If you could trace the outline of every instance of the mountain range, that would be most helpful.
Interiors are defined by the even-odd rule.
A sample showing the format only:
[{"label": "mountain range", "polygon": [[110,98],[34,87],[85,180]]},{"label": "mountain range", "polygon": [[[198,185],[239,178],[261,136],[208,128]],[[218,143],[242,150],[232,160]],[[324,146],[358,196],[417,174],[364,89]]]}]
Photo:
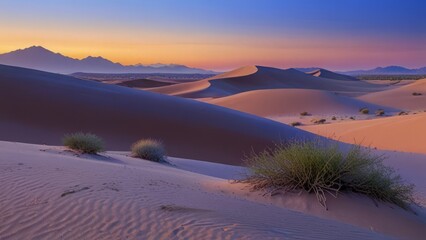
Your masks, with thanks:
[{"label": "mountain range", "polygon": [[[386,67],[378,67],[373,69],[367,70],[363,70],[341,71],[336,71],[336,73],[338,73],[352,76],[379,75],[421,75],[426,74],[426,67],[414,69],[411,69],[400,66],[388,66]],[[298,70],[304,72],[310,72],[315,71],[322,68],[318,67],[310,67],[308,68],[295,68]]]},{"label": "mountain range", "polygon": [[89,56],[80,60],[65,56],[59,53],[55,53],[41,46],[33,46],[28,48],[16,50],[8,53],[0,54],[0,64],[22,67],[56,73],[69,74],[77,72],[100,73],[171,73],[178,74],[182,73],[189,74],[215,74],[216,72],[197,68],[193,68],[182,65],[172,64],[162,64],[144,65],[140,64],[134,65],[123,65],[119,63],[115,63],[102,57],[95,57]]}]

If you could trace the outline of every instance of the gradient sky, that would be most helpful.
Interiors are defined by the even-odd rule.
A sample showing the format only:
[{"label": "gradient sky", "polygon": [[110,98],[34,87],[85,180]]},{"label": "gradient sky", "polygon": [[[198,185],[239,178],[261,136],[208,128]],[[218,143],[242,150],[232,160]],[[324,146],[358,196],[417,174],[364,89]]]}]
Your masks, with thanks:
[{"label": "gradient sky", "polygon": [[0,0],[0,53],[35,45],[39,45],[71,57],[102,56],[116,62],[127,64],[175,63],[217,70],[226,70],[245,65],[257,64],[285,68],[318,66],[336,70],[346,70],[391,65],[401,65],[414,68],[426,66],[426,1],[421,0],[245,0],[88,0]]}]

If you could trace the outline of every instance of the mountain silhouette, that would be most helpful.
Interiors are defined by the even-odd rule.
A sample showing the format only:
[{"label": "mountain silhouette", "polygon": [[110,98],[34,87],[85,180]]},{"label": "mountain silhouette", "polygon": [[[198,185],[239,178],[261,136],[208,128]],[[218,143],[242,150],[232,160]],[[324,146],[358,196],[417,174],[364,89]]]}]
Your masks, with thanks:
[{"label": "mountain silhouette", "polygon": [[33,46],[28,48],[16,50],[8,53],[0,54],[0,64],[22,67],[57,73],[68,74],[79,72],[102,73],[168,73],[203,74],[215,74],[215,72],[197,68],[193,68],[182,65],[172,64],[162,64],[144,65],[140,64],[136,65],[123,65],[119,63],[115,63],[109,60],[99,56],[97,57],[89,56],[81,60],[68,57],[59,53],[55,53],[41,46]]}]

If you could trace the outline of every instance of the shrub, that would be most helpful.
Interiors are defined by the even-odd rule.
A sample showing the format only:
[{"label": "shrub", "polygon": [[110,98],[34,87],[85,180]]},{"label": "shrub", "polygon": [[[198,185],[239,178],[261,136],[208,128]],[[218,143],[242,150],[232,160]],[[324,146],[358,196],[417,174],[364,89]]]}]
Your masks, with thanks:
[{"label": "shrub", "polygon": [[418,92],[413,92],[412,95],[415,96],[420,96],[423,94]]},{"label": "shrub", "polygon": [[386,113],[385,112],[383,109],[380,109],[376,110],[375,114],[376,112],[376,116],[382,116]]},{"label": "shrub", "polygon": [[314,119],[311,121],[315,124],[322,124],[326,122],[326,119]]},{"label": "shrub", "polygon": [[348,119],[354,120],[356,119],[352,116]]},{"label": "shrub", "polygon": [[310,114],[308,112],[304,111],[305,112],[301,112],[300,115],[303,116],[307,116]]},{"label": "shrub", "polygon": [[240,181],[250,184],[253,190],[269,190],[271,194],[281,191],[286,192],[296,190],[300,190],[315,194],[320,204],[326,208],[326,192],[336,197],[339,192],[354,192],[366,195],[374,199],[395,204],[405,209],[409,209],[409,204],[414,203],[413,196],[413,185],[404,183],[399,175],[396,175],[393,169],[383,164],[383,156],[374,156],[369,149],[365,149],[358,145],[353,146],[347,153],[341,152],[337,144],[328,144],[318,141],[294,142],[278,145],[273,149],[258,154],[254,154],[245,161],[251,171],[247,178]]},{"label": "shrub", "polygon": [[336,120],[338,119],[334,116],[330,119],[334,121],[335,120]]},{"label": "shrub", "polygon": [[300,126],[303,125],[299,122],[292,122],[290,125],[294,127],[296,126]]},{"label": "shrub", "polygon": [[369,109],[367,108],[362,108],[358,111],[363,114],[368,114],[369,113]]},{"label": "shrub", "polygon": [[94,134],[78,132],[78,133],[69,134],[64,136],[63,141],[64,146],[66,146],[71,149],[84,153],[95,154],[102,151],[104,147],[104,143],[102,139]]},{"label": "shrub", "polygon": [[135,157],[139,158],[156,162],[165,162],[166,160],[166,156],[165,158],[166,153],[165,149],[162,143],[156,140],[150,139],[142,139],[133,144],[131,148],[132,153],[133,157]]},{"label": "shrub", "polygon": [[408,113],[404,111],[402,111],[397,114],[399,115],[401,116],[402,115],[408,115]]}]

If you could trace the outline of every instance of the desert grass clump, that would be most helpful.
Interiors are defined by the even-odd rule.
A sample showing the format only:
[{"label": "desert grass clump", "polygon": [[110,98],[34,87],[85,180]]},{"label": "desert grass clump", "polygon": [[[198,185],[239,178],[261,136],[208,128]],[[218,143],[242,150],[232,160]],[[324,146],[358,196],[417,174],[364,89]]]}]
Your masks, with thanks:
[{"label": "desert grass clump", "polygon": [[330,119],[334,121],[338,119],[334,116]]},{"label": "desert grass clump", "polygon": [[307,116],[310,114],[308,112],[304,111],[305,112],[301,112],[300,115],[303,116]]},{"label": "desert grass clump", "polygon": [[423,94],[418,92],[413,92],[412,95],[415,96],[420,96]]},{"label": "desert grass clump", "polygon": [[367,108],[361,108],[359,111],[360,113],[365,114],[369,114],[369,109]]},{"label": "desert grass clump", "polygon": [[376,116],[382,116],[386,113],[385,112],[383,109],[380,109],[376,110],[375,114],[376,112]]},{"label": "desert grass clump", "polygon": [[301,122],[293,122],[289,124],[294,127],[299,126],[303,125],[302,124]]},{"label": "desert grass clump", "polygon": [[94,134],[88,133],[76,132],[78,133],[69,134],[65,135],[63,139],[63,145],[71,149],[78,151],[82,153],[95,154],[101,152],[104,148],[104,143],[102,139]]},{"label": "desert grass clump", "polygon": [[151,161],[158,162],[166,162],[166,156],[165,158],[166,153],[165,148],[161,142],[156,140],[150,139],[143,139],[138,141],[132,145],[131,150],[133,157],[135,157]]},{"label": "desert grass clump", "polygon": [[314,119],[310,121],[313,122],[315,124],[324,124],[326,121],[326,119]]},{"label": "desert grass clump", "polygon": [[341,192],[354,192],[366,195],[374,199],[395,204],[405,209],[409,209],[409,205],[414,202],[413,197],[413,185],[404,183],[399,175],[391,168],[383,164],[383,156],[373,155],[370,150],[357,145],[353,146],[348,152],[342,152],[336,144],[329,144],[319,141],[296,141],[285,144],[277,145],[276,148],[252,155],[245,160],[251,172],[243,182],[249,183],[254,190],[266,190],[272,194],[279,192],[298,191],[304,191],[315,194],[320,204],[326,208],[326,199],[327,193],[335,197]]}]

